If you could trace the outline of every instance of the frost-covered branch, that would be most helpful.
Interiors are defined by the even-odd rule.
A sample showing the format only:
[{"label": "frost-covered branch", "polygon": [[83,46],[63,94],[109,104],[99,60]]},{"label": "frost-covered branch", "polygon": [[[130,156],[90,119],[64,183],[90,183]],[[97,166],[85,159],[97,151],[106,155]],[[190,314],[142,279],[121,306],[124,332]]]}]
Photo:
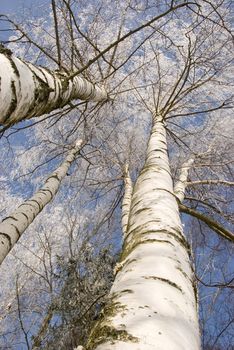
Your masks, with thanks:
[{"label": "frost-covered branch", "polygon": [[61,108],[71,101],[75,99],[98,101],[104,101],[108,98],[106,90],[103,88],[91,83],[82,77],[78,76],[68,80],[67,74],[63,72],[56,72],[31,64],[13,56],[10,50],[4,48],[0,48],[0,78],[1,82],[0,93],[0,124],[7,125],[11,125],[22,120],[40,116],[56,109]]},{"label": "frost-covered branch", "polygon": [[28,200],[21,204],[14,212],[4,219],[0,224],[0,265],[4,259],[11,249],[35,218],[54,197],[58,190],[61,182],[66,175],[69,168],[71,164],[75,159],[84,141],[80,140],[77,142],[61,165],[48,177],[43,187],[37,191],[35,195]]},{"label": "frost-covered branch", "polygon": [[89,66],[95,62],[106,53],[108,52],[118,44],[124,41],[129,37],[136,33],[137,33],[146,28],[149,27],[155,22],[166,16],[170,13],[179,9],[190,5],[194,5],[198,6],[195,2],[189,1],[181,4],[175,5],[177,6],[172,6],[166,11],[148,21],[140,26],[136,28],[131,30],[124,35],[118,38],[103,50],[99,52],[96,56],[88,61],[86,65],[79,70],[75,72],[70,75],[70,78],[73,78],[82,72],[86,70]]},{"label": "frost-covered branch", "polygon": [[217,179],[219,180],[202,180],[190,181],[186,183],[187,186],[204,185],[219,185],[219,184],[227,186],[234,186],[234,182],[230,181],[223,180]]},{"label": "frost-covered branch", "polygon": [[128,164],[125,164],[124,174],[124,178],[125,190],[122,203],[122,228],[124,237],[125,237],[127,230],[128,223],[130,210],[132,193],[133,189],[132,183],[129,171],[129,167]]}]

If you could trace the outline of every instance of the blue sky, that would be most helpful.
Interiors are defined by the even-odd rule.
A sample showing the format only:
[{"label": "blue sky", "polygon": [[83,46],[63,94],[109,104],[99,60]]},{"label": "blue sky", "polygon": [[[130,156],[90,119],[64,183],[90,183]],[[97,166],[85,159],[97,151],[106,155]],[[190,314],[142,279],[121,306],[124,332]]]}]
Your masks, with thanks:
[{"label": "blue sky", "polygon": [[41,12],[51,4],[51,0],[0,0],[0,14],[5,14],[23,16],[23,14],[27,14],[26,17],[28,17],[31,13],[30,17],[32,17],[36,15],[40,15],[40,11]]},{"label": "blue sky", "polygon": [[45,1],[46,0],[1,0],[0,3],[0,13],[6,14],[7,13],[19,13],[22,9],[26,7],[28,8],[35,6],[35,4],[39,4],[48,2],[49,4],[49,0]]},{"label": "blue sky", "polygon": [[[17,15],[17,18],[21,19],[30,17],[31,18],[36,17],[34,16],[39,16],[46,7],[50,6],[50,0],[0,0],[0,14],[12,16]],[[0,41],[3,40],[3,41],[8,39],[9,35],[13,34],[10,32],[5,32],[5,31],[0,33]],[[9,28],[9,27],[4,21],[0,21],[0,30]]]}]

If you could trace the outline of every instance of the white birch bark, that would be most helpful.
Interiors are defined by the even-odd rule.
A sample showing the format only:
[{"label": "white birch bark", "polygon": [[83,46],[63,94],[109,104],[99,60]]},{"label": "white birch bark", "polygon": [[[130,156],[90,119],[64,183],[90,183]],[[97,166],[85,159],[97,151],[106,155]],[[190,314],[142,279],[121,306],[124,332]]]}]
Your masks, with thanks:
[{"label": "white birch bark", "polygon": [[65,73],[51,71],[45,68],[31,64],[13,56],[9,50],[5,49],[0,54],[0,124],[7,125],[13,124],[22,120],[40,116],[53,110],[62,107],[72,100],[76,99],[98,101],[103,101],[107,100],[107,94],[104,88],[93,84],[82,77],[77,76],[68,80]]},{"label": "white birch bark", "polygon": [[124,190],[124,194],[122,202],[122,225],[123,237],[125,237],[127,230],[128,223],[130,210],[132,194],[133,187],[132,189],[132,183],[129,171],[129,167],[128,164],[125,164],[124,175],[124,184],[125,186]]},{"label": "white birch bark", "polygon": [[186,162],[182,166],[179,178],[174,187],[174,193],[181,203],[183,202],[185,194],[186,187],[187,185],[188,173],[194,161],[193,157]]},{"label": "white birch bark", "polygon": [[4,219],[0,224],[0,265],[4,259],[11,249],[35,218],[43,209],[54,197],[58,190],[61,182],[66,175],[69,168],[71,164],[74,160],[76,156],[80,149],[83,142],[82,140],[78,140],[63,162],[47,179],[43,187],[37,191],[35,195],[28,200],[23,203],[10,215]]},{"label": "white birch bark", "polygon": [[200,342],[195,289],[193,282],[193,275],[189,258],[189,247],[183,234],[179,213],[177,201],[173,192],[173,186],[168,159],[165,127],[161,117],[156,116],[148,146],[146,162],[134,186],[127,233],[125,239],[120,263],[122,268],[118,271],[110,293],[109,299],[100,317],[90,336],[86,350],[199,350]]}]

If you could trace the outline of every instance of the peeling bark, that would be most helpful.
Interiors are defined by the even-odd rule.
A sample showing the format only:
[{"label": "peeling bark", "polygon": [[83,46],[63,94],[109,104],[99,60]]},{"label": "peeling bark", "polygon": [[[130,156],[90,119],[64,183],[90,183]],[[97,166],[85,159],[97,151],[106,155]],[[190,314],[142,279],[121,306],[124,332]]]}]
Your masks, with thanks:
[{"label": "peeling bark", "polygon": [[71,79],[63,72],[54,72],[42,67],[31,64],[13,56],[9,50],[3,50],[0,54],[0,124],[7,125],[11,125],[25,119],[29,119],[33,117],[37,117],[62,107],[74,99],[98,101],[104,101],[108,98],[107,93],[104,88],[93,84],[82,77],[78,76]]},{"label": "peeling bark", "polygon": [[165,126],[161,116],[156,116],[148,145],[146,162],[134,186],[128,225],[123,247],[120,263],[121,267],[117,274],[109,296],[109,303],[103,311],[90,336],[87,346],[87,350],[118,350],[198,350],[200,346],[200,341],[195,290],[193,283],[193,274],[189,258],[189,246],[184,236],[180,219],[178,205],[174,193],[168,158]]},{"label": "peeling bark", "polygon": [[83,141],[79,140],[72,149],[62,164],[58,167],[56,171],[51,174],[47,179],[44,185],[41,189],[37,191],[35,195],[28,200],[23,203],[10,215],[2,220],[0,224],[0,265],[4,259],[11,249],[35,218],[43,209],[54,197],[58,190],[61,182],[66,175],[69,168],[71,164],[74,160],[82,145]]}]

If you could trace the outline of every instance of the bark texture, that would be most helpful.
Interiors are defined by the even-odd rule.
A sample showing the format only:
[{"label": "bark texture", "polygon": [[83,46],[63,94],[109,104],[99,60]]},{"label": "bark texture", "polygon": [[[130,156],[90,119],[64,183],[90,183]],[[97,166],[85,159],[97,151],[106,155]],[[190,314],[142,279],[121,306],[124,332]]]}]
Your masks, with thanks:
[{"label": "bark texture", "polygon": [[66,158],[62,164],[58,167],[56,171],[51,174],[47,179],[44,185],[41,189],[37,191],[35,195],[28,200],[23,203],[9,216],[4,219],[0,224],[0,265],[4,259],[11,249],[35,218],[43,209],[54,197],[58,190],[62,180],[66,175],[69,168],[71,164],[74,160],[82,145],[82,139],[76,142],[75,147],[71,150]]},{"label": "bark texture", "polygon": [[74,99],[98,101],[103,101],[107,100],[107,94],[104,88],[91,83],[82,77],[77,76],[71,79],[64,73],[60,72],[54,72],[42,67],[33,65],[27,62],[21,60],[13,56],[9,50],[5,49],[0,54],[0,124],[7,125],[13,124],[22,120],[40,116],[62,107]]},{"label": "bark texture", "polygon": [[86,350],[157,350],[198,350],[200,346],[200,341],[195,287],[193,283],[193,274],[189,258],[189,247],[183,234],[176,197],[173,192],[173,185],[170,171],[167,150],[166,133],[162,117],[156,116],[148,146],[146,162],[134,186],[128,225],[118,271],[110,293],[109,300],[91,334]]}]

